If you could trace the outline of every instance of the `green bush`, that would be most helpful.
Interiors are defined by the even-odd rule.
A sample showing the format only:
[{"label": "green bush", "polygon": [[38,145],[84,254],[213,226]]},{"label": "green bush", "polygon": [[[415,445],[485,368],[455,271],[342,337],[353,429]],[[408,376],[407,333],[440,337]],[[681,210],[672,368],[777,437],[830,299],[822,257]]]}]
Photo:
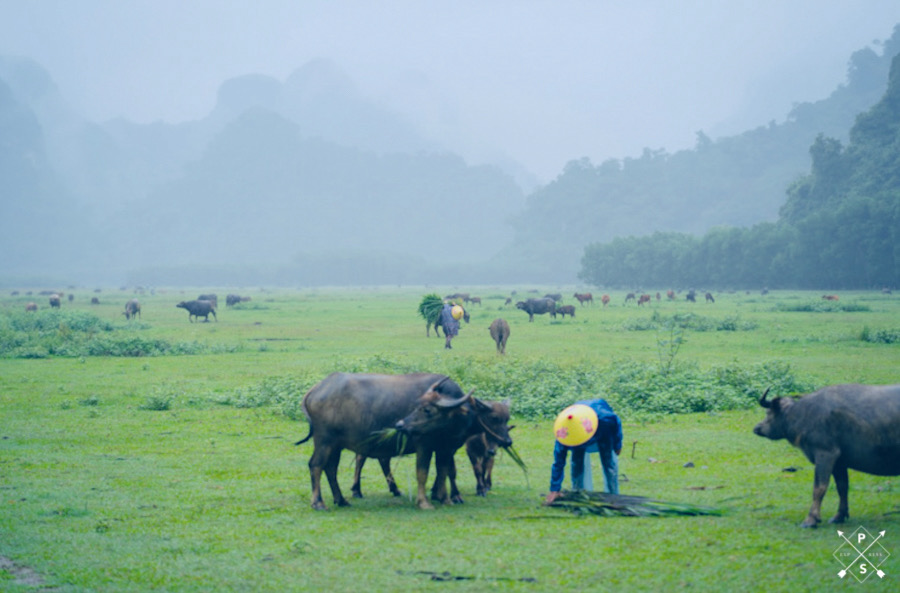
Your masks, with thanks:
[{"label": "green bush", "polygon": [[862,329],[860,337],[861,340],[866,342],[888,344],[900,343],[900,329],[890,329],[872,330],[867,326]]}]

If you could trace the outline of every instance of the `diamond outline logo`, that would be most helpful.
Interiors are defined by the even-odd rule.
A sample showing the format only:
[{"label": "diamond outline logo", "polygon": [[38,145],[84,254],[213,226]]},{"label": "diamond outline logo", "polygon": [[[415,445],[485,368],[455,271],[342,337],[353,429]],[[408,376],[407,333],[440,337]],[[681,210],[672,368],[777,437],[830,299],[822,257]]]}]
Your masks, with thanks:
[{"label": "diamond outline logo", "polygon": [[865,581],[874,573],[882,580],[887,574],[879,568],[890,555],[879,540],[885,537],[886,530],[882,530],[875,538],[869,531],[861,526],[848,536],[842,531],[838,530],[837,534],[843,541],[833,554],[843,568],[836,575],[842,579],[850,572],[860,583]]}]

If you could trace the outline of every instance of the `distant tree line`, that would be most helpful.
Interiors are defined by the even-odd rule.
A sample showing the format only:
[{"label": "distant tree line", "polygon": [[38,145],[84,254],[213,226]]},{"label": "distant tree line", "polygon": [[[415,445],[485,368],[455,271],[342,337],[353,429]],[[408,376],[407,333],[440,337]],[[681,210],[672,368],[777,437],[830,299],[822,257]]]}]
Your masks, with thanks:
[{"label": "distant tree line", "polygon": [[811,146],[812,167],[810,173],[791,184],[776,223],[761,223],[748,228],[716,228],[700,237],[679,233],[658,233],[643,237],[618,238],[608,243],[594,243],[585,248],[580,278],[590,284],[612,286],[692,286],[746,288],[864,288],[900,286],[900,55],[892,61],[887,92],[879,103],[856,118],[846,147],[838,140],[820,135]]}]

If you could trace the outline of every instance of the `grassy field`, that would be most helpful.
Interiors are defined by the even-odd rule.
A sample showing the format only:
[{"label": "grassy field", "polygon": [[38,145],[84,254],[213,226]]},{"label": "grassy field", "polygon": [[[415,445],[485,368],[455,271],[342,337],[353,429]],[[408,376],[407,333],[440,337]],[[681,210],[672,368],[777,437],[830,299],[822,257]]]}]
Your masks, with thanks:
[{"label": "grassy field", "polygon": [[[192,323],[175,304],[209,290],[132,292],[76,290],[52,329],[28,342],[11,328],[24,317],[25,302],[35,301],[47,317],[46,297],[26,294],[0,296],[0,385],[0,590],[106,591],[390,591],[401,589],[420,591],[558,591],[570,586],[597,590],[822,591],[847,586],[833,553],[842,542],[833,527],[799,529],[811,499],[812,467],[789,443],[762,440],[750,431],[763,416],[761,408],[679,415],[623,415],[625,445],[621,459],[622,493],[721,508],[723,516],[648,518],[581,517],[539,505],[548,485],[552,446],[549,417],[515,417],[514,446],[529,468],[525,474],[504,454],[495,466],[494,491],[479,499],[464,452],[456,456],[465,503],[422,512],[413,505],[414,471],[412,458],[395,459],[394,472],[405,497],[390,497],[376,463],[367,465],[362,484],[367,498],[321,513],[310,509],[309,445],[293,446],[308,428],[288,401],[260,399],[266,390],[287,391],[297,403],[307,388],[334,370],[446,371],[467,390],[480,385],[479,377],[553,363],[552,369],[614,369],[635,361],[650,365],[745,368],[774,361],[787,364],[798,381],[813,386],[844,382],[897,383],[900,358],[900,298],[876,293],[839,293],[839,303],[823,303],[820,293],[715,293],[716,303],[654,300],[647,306],[626,305],[624,292],[611,292],[611,306],[581,307],[561,289],[578,311],[573,319],[534,318],[505,303],[510,287],[464,288],[482,298],[448,352],[415,312],[424,294],[457,292],[457,287],[231,291],[253,298],[238,307],[228,308],[221,288],[218,322]],[[898,479],[851,473],[849,533],[862,526],[874,534],[885,529],[886,577],[868,579],[883,587],[900,577]],[[86,350],[100,343],[145,352],[154,343],[181,353],[152,356],[96,356]],[[508,319],[512,330],[505,359],[496,354],[486,328],[496,316]],[[673,334],[657,322],[679,316],[694,320],[673,352]],[[107,325],[84,343],[71,340],[78,324],[95,317]],[[142,317],[129,324],[121,313],[132,295],[142,300]],[[352,458],[344,453],[340,479],[346,493],[352,477]],[[823,504],[823,517],[834,513],[838,500],[833,485]],[[601,393],[619,410],[618,394],[600,386]],[[596,395],[565,391],[565,399]],[[521,393],[510,393],[514,414]]]}]

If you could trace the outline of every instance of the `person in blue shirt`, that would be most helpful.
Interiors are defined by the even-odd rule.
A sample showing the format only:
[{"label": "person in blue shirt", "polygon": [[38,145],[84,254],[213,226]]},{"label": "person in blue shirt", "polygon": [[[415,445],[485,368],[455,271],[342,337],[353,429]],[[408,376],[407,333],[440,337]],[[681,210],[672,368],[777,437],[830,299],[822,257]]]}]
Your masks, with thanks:
[{"label": "person in blue shirt", "polygon": [[554,459],[551,469],[550,490],[543,504],[549,505],[560,496],[568,452],[572,451],[571,473],[573,488],[583,489],[585,460],[586,453],[598,451],[603,468],[606,493],[618,494],[618,464],[617,457],[621,452],[623,437],[621,421],[606,401],[600,398],[580,401],[564,410],[558,415],[554,425]]},{"label": "person in blue shirt", "polygon": [[458,319],[453,316],[453,311],[454,303],[444,303],[441,313],[441,323],[445,336],[445,349],[452,349],[451,342],[454,336],[458,335],[460,325]]}]

